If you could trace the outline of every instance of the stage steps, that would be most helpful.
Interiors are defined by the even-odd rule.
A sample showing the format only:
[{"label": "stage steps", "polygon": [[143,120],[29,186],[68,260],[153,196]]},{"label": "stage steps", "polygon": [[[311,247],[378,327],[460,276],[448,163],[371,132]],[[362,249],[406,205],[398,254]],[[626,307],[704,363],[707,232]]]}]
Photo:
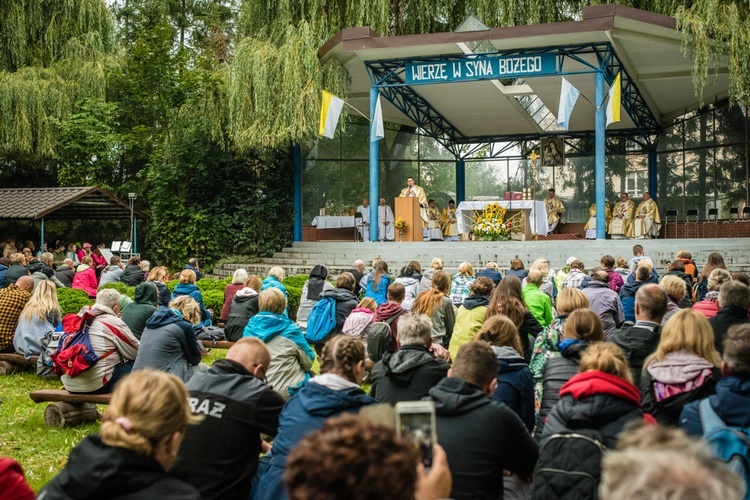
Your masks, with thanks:
[{"label": "stage steps", "polygon": [[568,257],[575,256],[588,268],[598,266],[602,255],[631,258],[633,245],[640,244],[644,247],[646,255],[653,259],[660,273],[665,272],[678,250],[689,250],[700,271],[709,254],[716,251],[722,254],[731,272],[750,272],[750,238],[721,238],[713,239],[625,240],[584,240],[485,242],[421,242],[405,243],[297,242],[259,263],[237,264],[228,264],[213,270],[212,274],[217,277],[231,276],[235,269],[242,268],[251,273],[266,274],[271,267],[278,265],[284,267],[288,275],[308,273],[315,264],[326,264],[333,276],[350,268],[355,259],[363,259],[368,267],[376,256],[386,260],[392,274],[411,260],[416,260],[426,269],[434,256],[443,260],[446,271],[454,273],[462,261],[470,261],[476,270],[482,269],[487,261],[496,261],[503,271],[509,268],[510,261],[517,257],[524,261],[527,269],[537,257],[547,257],[553,270],[564,266]]}]

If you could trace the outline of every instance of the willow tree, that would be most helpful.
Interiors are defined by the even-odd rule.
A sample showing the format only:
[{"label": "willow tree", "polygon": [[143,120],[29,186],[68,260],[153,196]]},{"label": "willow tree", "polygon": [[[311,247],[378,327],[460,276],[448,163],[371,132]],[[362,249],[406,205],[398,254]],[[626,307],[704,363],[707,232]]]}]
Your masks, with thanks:
[{"label": "willow tree", "polygon": [[[239,30],[240,37],[227,85],[229,104],[229,132],[239,149],[259,147],[280,147],[296,142],[307,143],[315,137],[322,88],[346,96],[348,78],[345,71],[335,59],[321,66],[316,53],[323,43],[342,28],[368,26],[381,35],[395,35],[450,31],[471,13],[490,26],[508,26],[580,19],[584,5],[610,3],[598,0],[456,0],[246,0],[242,3]],[[692,60],[696,93],[700,95],[719,56],[729,57],[730,93],[735,102],[750,103],[750,8],[747,0],[618,0],[618,3],[676,17],[683,32],[684,51]]]},{"label": "willow tree", "polygon": [[78,104],[89,99],[103,99],[106,91],[106,72],[112,47],[112,19],[104,0],[14,0],[0,2],[0,77],[0,155],[14,157],[21,156],[36,158],[54,156],[56,148],[56,124],[74,112]]}]

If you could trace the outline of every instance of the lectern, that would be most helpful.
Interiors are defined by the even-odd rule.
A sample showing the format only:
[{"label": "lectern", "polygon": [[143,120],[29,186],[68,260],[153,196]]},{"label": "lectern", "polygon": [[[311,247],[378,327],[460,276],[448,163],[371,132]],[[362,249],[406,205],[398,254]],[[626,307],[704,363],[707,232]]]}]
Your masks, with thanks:
[{"label": "lectern", "polygon": [[403,237],[399,236],[400,232],[397,228],[395,231],[395,237],[396,241],[405,241],[409,242],[418,241],[423,241],[422,222],[419,199],[415,197],[397,197],[394,202],[395,210],[395,219],[403,218],[407,226],[403,231]]}]

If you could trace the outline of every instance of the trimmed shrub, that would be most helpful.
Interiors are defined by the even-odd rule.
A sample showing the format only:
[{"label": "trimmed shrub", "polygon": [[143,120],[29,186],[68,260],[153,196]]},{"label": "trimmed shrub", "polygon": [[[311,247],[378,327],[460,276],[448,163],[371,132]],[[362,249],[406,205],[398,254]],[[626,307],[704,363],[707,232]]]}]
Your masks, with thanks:
[{"label": "trimmed shrub", "polygon": [[57,288],[57,294],[61,309],[63,315],[70,313],[78,313],[82,307],[93,305],[94,301],[89,298],[86,292],[80,289],[64,288]]},{"label": "trimmed shrub", "polygon": [[135,287],[130,287],[121,282],[114,282],[112,283],[108,283],[98,288],[101,289],[113,289],[117,290],[121,295],[126,295],[132,299],[134,298]]},{"label": "trimmed shrub", "polygon": [[296,313],[299,307],[303,284],[309,280],[309,275],[303,275],[288,276],[283,281],[283,283],[286,288],[288,295],[288,303],[290,315],[290,318],[296,320]]},{"label": "trimmed shrub", "polygon": [[167,281],[165,284],[171,294],[173,292],[175,287],[179,284],[179,280],[169,280],[171,281]]},{"label": "trimmed shrub", "polygon": [[221,291],[222,295],[228,283],[231,282],[231,276],[228,282],[226,279],[222,280],[218,280],[209,278],[203,278],[197,281],[196,284],[202,293],[210,291]]},{"label": "trimmed shrub", "polygon": [[209,290],[201,293],[206,309],[211,309],[213,312],[213,317],[218,321],[223,304],[224,300],[224,295],[223,291],[215,290]]}]

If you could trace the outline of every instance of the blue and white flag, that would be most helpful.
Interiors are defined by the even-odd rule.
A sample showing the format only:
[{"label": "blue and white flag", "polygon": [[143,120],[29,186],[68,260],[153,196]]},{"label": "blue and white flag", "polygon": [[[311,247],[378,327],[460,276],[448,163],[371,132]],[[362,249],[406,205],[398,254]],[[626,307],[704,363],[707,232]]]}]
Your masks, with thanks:
[{"label": "blue and white flag", "polygon": [[557,122],[566,130],[569,130],[569,120],[573,109],[580,94],[580,91],[573,86],[564,78],[562,78],[562,83]]},{"label": "blue and white flag", "polygon": [[371,132],[370,136],[371,142],[374,142],[384,138],[384,128],[382,114],[381,102],[380,95],[378,94],[375,108],[373,118],[372,116]]}]

